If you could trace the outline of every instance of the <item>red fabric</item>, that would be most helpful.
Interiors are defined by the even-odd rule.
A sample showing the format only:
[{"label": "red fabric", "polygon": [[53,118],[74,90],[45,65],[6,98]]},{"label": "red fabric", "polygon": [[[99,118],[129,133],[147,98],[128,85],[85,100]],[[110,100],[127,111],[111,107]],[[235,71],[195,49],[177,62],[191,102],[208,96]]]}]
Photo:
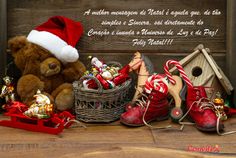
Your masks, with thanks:
[{"label": "red fabric", "polygon": [[5,115],[16,114],[21,114],[27,110],[28,108],[29,107],[24,104],[20,102],[16,101],[15,101],[13,102],[12,102],[8,104],[4,105],[4,108],[6,111]]},{"label": "red fabric", "polygon": [[55,16],[53,17],[52,17],[46,22],[36,27],[35,30],[49,32],[57,36],[66,42],[67,44],[73,46],[71,47],[75,47],[82,34],[83,30],[82,26],[80,22],[76,22],[68,18],[61,16]]},{"label": "red fabric", "polygon": [[103,87],[105,89],[109,89],[110,88],[110,84],[99,74],[97,75],[96,76],[96,77],[99,81]]},{"label": "red fabric", "polygon": [[118,71],[120,74],[127,74],[128,76],[130,68],[130,67],[131,66],[127,65],[125,66]]},{"label": "red fabric", "polygon": [[128,74],[121,74],[113,79],[113,83],[116,85],[120,85],[126,81],[130,78]]},{"label": "red fabric", "polygon": [[98,89],[98,86],[94,80],[88,80],[86,84],[87,84],[88,88],[93,89]]},{"label": "red fabric", "polygon": [[226,106],[224,106],[224,110],[227,116],[231,116],[236,115],[236,109],[234,108],[230,108]]},{"label": "red fabric", "polygon": [[123,68],[118,71],[119,72],[119,76],[115,77],[113,80],[113,81],[115,85],[119,85],[123,83],[129,79],[130,78],[129,75],[130,66],[128,65],[124,66]]}]

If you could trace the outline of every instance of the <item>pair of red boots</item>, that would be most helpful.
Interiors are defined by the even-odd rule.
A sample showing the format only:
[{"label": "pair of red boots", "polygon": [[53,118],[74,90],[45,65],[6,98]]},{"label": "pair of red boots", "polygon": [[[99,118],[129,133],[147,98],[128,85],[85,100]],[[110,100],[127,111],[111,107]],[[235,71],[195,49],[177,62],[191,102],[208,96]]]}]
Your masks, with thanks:
[{"label": "pair of red boots", "polygon": [[[170,109],[166,94],[159,91],[153,91],[141,101],[137,101],[138,105],[133,107],[127,105],[126,112],[122,114],[120,120],[123,124],[131,126],[141,126],[150,122],[154,120],[161,120],[169,118],[169,109]],[[207,98],[207,95],[204,87],[200,86],[196,86],[187,88],[186,103],[186,109],[188,114],[199,130],[208,132],[209,131],[216,131],[219,133],[224,127],[222,122],[215,112],[214,108],[214,104],[210,104],[210,102]]]}]

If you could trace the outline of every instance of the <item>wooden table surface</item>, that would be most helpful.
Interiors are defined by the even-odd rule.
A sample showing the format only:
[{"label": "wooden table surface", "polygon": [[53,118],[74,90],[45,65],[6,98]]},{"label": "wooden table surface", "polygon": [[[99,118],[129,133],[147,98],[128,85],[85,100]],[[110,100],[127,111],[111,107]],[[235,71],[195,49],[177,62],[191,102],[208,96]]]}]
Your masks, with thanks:
[{"label": "wooden table surface", "polygon": [[[87,128],[78,127],[66,129],[59,135],[53,135],[28,131],[0,126],[0,158],[14,158],[18,157],[37,158],[65,158],[84,157],[88,158],[93,157],[103,157],[101,158],[110,157],[116,158],[125,157],[133,157],[137,158],[142,157],[170,157],[193,158],[197,157],[201,158],[226,157],[236,157],[236,135],[219,136],[215,133],[207,134],[200,132],[193,126],[186,126],[183,131],[173,130],[161,130],[151,129],[145,126],[144,127],[134,128],[127,127],[122,125],[118,121],[108,124],[86,124]],[[225,122],[225,131],[236,130],[236,117],[230,119]],[[204,153],[190,152],[189,149],[210,148],[214,148],[217,147],[219,152]],[[175,129],[180,127],[170,122],[170,120],[159,122],[153,122],[152,126],[162,126],[171,124]],[[2,115],[0,119],[4,119]]]}]

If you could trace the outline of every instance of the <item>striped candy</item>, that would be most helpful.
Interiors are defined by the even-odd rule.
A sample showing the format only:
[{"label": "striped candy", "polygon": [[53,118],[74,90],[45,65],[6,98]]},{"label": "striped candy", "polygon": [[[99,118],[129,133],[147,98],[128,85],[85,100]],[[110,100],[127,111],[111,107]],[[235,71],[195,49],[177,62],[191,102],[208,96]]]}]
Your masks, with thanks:
[{"label": "striped candy", "polygon": [[165,73],[169,80],[172,84],[175,84],[176,82],[172,77],[171,73],[169,71],[169,66],[171,65],[175,65],[178,70],[179,70],[181,76],[186,83],[189,87],[193,87],[193,85],[188,77],[185,72],[183,68],[180,64],[180,63],[174,60],[168,60],[165,65],[164,68]]},{"label": "striped candy", "polygon": [[161,92],[165,94],[169,93],[168,92],[168,84],[167,77],[171,84],[176,84],[176,82],[173,78],[169,71],[169,66],[173,64],[174,65],[176,66],[179,71],[181,76],[189,87],[193,87],[193,85],[186,74],[183,68],[180,64],[180,63],[174,60],[168,60],[165,65],[164,68],[165,74],[155,74],[149,77],[146,82],[145,84],[145,88],[144,88],[146,93],[150,94],[153,90]]},{"label": "striped candy", "polygon": [[163,74],[155,74],[151,76],[147,79],[145,86],[145,92],[149,94],[153,91],[153,90],[158,91],[162,93],[167,94],[168,92],[168,88],[167,84],[168,84],[166,76]]}]

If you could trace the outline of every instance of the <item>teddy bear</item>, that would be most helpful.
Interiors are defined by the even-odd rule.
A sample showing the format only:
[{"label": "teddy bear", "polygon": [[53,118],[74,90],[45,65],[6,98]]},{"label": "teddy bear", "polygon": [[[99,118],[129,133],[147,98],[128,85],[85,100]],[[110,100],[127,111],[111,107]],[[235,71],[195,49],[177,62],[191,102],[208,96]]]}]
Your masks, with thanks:
[{"label": "teddy bear", "polygon": [[55,103],[57,109],[62,111],[68,109],[72,107],[74,102],[73,95],[72,82],[79,79],[83,74],[87,70],[82,62],[78,60],[71,63],[63,64],[48,51],[37,45],[27,41],[26,36],[17,36],[8,40],[8,46],[13,57],[15,65],[19,68],[22,74],[20,78],[17,83],[17,93],[24,104],[30,105],[34,99],[33,97],[36,93],[38,89],[45,92],[50,97],[51,101]]},{"label": "teddy bear", "polygon": [[[17,83],[17,93],[23,103],[27,105],[31,105],[34,99],[34,96],[39,89],[46,94],[55,105],[56,109],[62,111],[73,108],[74,102],[74,98],[72,82],[76,80],[79,80],[86,70],[84,65],[78,58],[78,51],[74,48],[81,34],[81,27],[80,23],[72,21],[73,20],[60,16],[56,16],[51,18],[45,23],[32,30],[28,36],[18,36],[11,38],[8,42],[8,48],[9,48],[15,64],[21,72],[22,74]],[[74,28],[74,32],[79,31],[75,36],[69,31]],[[62,36],[66,33],[65,37]]]}]

